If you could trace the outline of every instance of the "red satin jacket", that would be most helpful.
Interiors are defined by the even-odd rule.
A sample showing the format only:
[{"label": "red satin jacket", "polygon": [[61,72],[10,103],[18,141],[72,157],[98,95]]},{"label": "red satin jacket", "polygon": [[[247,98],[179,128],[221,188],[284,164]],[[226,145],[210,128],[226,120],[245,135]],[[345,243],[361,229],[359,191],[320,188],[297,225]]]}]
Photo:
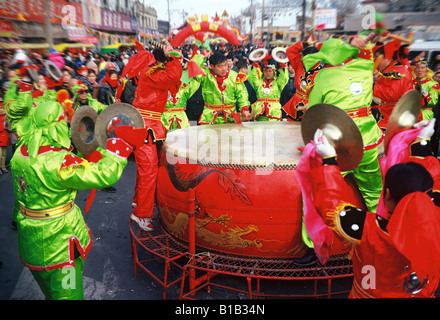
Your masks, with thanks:
[{"label": "red satin jacket", "polygon": [[143,117],[146,129],[152,130],[155,140],[164,140],[166,137],[166,130],[161,121],[161,116],[165,108],[169,93],[174,94],[178,92],[180,85],[180,81],[182,74],[182,69],[180,61],[176,58],[170,56],[171,60],[164,65],[161,64],[153,66],[149,66],[140,72],[138,87],[135,94],[133,105],[139,110]]},{"label": "red satin jacket", "polygon": [[9,146],[9,134],[5,127],[5,122],[6,114],[0,114],[0,146]]},{"label": "red satin jacket", "polygon": [[[376,214],[359,210],[345,199],[347,186],[337,165],[325,165],[312,170],[315,206],[325,222],[336,234],[340,238],[352,247],[351,256],[353,265],[354,277],[353,287],[350,294],[350,298],[408,298],[412,297],[425,298],[433,298],[439,282],[438,272],[439,258],[429,254],[438,251],[431,249],[438,245],[435,234],[439,233],[440,225],[438,218],[433,222],[432,217],[440,214],[440,208],[436,206],[426,193],[418,192],[410,194],[401,200],[385,228],[380,226],[381,220]],[[406,290],[407,280],[412,272],[416,272],[421,282],[427,281],[418,293],[411,293]],[[410,159],[426,165],[427,169],[432,173],[434,179],[438,178],[438,160],[433,157],[426,157],[426,164],[424,159]],[[433,159],[437,162],[435,166]],[[430,250],[425,249],[430,246]]]},{"label": "red satin jacket", "polygon": [[393,63],[383,71],[374,84],[373,96],[380,99],[379,110],[381,112],[382,116],[378,124],[381,129],[387,129],[388,121],[393,110],[400,98],[407,92],[414,89],[411,72],[404,66]]}]

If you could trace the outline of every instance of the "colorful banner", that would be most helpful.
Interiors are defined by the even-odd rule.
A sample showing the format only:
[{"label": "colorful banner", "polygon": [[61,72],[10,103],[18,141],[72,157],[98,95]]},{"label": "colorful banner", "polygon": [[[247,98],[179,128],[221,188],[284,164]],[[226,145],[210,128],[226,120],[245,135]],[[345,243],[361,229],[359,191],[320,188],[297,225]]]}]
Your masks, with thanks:
[{"label": "colorful banner", "polygon": [[14,32],[13,26],[11,22],[9,21],[4,20],[0,20],[0,35],[3,36],[9,36],[13,34]]},{"label": "colorful banner", "polygon": [[[34,0],[30,1],[26,0],[0,0],[0,17],[16,19],[23,21],[38,22],[44,22],[45,20],[44,11],[45,13],[44,4],[44,0]],[[75,18],[75,23],[83,23],[83,18],[81,4],[74,2],[69,2],[65,0],[50,0],[50,11],[52,23],[59,24],[63,23],[61,18],[71,13]]]}]

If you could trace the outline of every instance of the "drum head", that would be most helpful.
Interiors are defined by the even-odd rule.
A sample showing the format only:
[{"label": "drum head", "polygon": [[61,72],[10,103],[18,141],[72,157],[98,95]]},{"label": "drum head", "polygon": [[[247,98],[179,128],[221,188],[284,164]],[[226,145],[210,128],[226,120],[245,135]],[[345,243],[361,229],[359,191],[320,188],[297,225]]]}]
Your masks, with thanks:
[{"label": "drum head", "polygon": [[317,129],[322,129],[329,141],[335,148],[337,155],[337,161],[341,171],[349,171],[357,167],[361,161],[363,156],[363,143],[362,136],[357,126],[350,116],[343,110],[331,104],[316,104],[309,108],[303,117],[301,123],[301,130],[304,143],[306,144],[314,139],[314,135]]},{"label": "drum head", "polygon": [[140,113],[136,108],[129,104],[123,103],[116,103],[109,106],[100,113],[97,118],[95,130],[96,134],[96,138],[100,146],[105,149],[106,148],[107,140],[110,138],[116,138],[114,131],[114,127],[122,125],[127,125],[131,126],[135,128],[144,128],[144,122],[142,117]]},{"label": "drum head", "polygon": [[169,132],[163,146],[169,163],[181,162],[186,163],[200,164],[208,166],[266,170],[271,168],[288,169],[295,169],[301,154],[297,147],[303,147],[300,123],[276,121],[278,122],[246,122],[241,125],[231,124],[225,124],[189,127]]}]

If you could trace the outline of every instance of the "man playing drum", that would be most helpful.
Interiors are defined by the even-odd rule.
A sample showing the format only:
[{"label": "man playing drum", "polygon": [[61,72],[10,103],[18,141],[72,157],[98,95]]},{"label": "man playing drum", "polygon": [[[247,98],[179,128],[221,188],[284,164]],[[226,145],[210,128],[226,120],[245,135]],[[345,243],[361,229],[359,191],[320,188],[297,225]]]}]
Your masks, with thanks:
[{"label": "man playing drum", "polygon": [[[138,53],[148,60],[147,66],[140,70],[139,81],[133,106],[136,107],[143,117],[145,125],[145,143],[135,148],[133,153],[137,164],[137,170],[135,192],[133,200],[133,205],[134,209],[130,218],[138,223],[141,229],[145,231],[151,231],[153,227],[151,220],[154,210],[154,204],[156,185],[156,180],[158,167],[157,142],[165,140],[166,136],[166,129],[161,121],[161,117],[166,105],[169,93],[176,95],[181,85],[182,67],[178,58],[170,54],[165,54],[165,52],[173,52],[172,47],[165,47],[164,50],[156,49],[153,51],[154,59],[149,56],[149,52],[143,50]],[[138,58],[139,57],[134,56],[129,60]],[[138,74],[130,75],[128,76],[135,76]]]},{"label": "man playing drum", "polygon": [[[241,123],[241,120],[246,121],[251,120],[251,115],[249,111],[249,103],[247,90],[244,84],[246,77],[242,74],[238,74],[227,67],[227,56],[216,52],[209,57],[209,69],[203,66],[204,62],[204,58],[201,54],[196,54],[193,59],[202,69],[206,75],[198,75],[190,80],[200,82],[202,89],[202,93],[205,104],[202,114],[199,120],[199,124]],[[239,114],[236,109],[236,102],[238,105]]]},{"label": "man playing drum", "polygon": [[280,100],[281,93],[288,81],[289,77],[287,68],[284,64],[280,64],[280,67],[277,71],[274,64],[263,65],[262,70],[262,78],[260,68],[258,64],[254,63],[249,71],[249,81],[256,92],[258,98],[253,111],[256,121],[277,121],[281,120],[282,114]]}]

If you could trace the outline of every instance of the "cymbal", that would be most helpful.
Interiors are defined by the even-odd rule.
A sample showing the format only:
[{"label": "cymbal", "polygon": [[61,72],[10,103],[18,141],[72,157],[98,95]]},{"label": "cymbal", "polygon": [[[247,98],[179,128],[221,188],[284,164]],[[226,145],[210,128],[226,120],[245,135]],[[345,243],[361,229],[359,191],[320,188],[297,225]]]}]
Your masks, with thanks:
[{"label": "cymbal", "polygon": [[249,56],[249,60],[256,62],[258,62],[260,61],[267,55],[268,51],[267,49],[263,48],[259,48],[251,52]]},{"label": "cymbal", "polygon": [[38,84],[39,80],[39,75],[37,70],[30,68],[26,70],[28,71],[27,72],[30,78],[34,83]]},{"label": "cymbal", "polygon": [[286,54],[286,48],[280,47],[276,47],[272,50],[271,54],[274,60],[279,63],[285,63],[289,62],[289,60]]},{"label": "cymbal", "polygon": [[336,151],[338,165],[342,171],[350,171],[357,167],[361,161],[363,156],[363,139],[358,127],[349,115],[341,109],[331,104],[316,104],[309,108],[304,115],[301,122],[301,132],[305,145],[314,139],[314,135],[317,129],[322,129],[329,142],[333,145]]},{"label": "cymbal", "polygon": [[98,116],[96,112],[92,107],[84,105],[80,107],[74,112],[71,123],[71,139],[73,144],[79,152],[85,155],[91,154],[99,146],[97,141],[95,137],[95,126],[96,120]]},{"label": "cymbal", "polygon": [[413,125],[418,122],[418,119],[421,107],[421,100],[422,96],[420,90],[411,90],[404,94],[399,100],[393,110],[389,119],[387,127],[385,134],[384,142],[384,146],[385,154],[387,154],[389,144],[394,136],[398,133],[407,129],[412,128]]},{"label": "cymbal", "polygon": [[127,125],[131,126],[137,129],[145,127],[144,121],[141,114],[136,108],[129,104],[125,103],[114,103],[103,110],[98,116],[96,121],[95,130],[97,140],[100,146],[104,149],[106,148],[106,144],[108,139],[117,137],[114,132],[114,129],[111,129],[112,126]]}]

